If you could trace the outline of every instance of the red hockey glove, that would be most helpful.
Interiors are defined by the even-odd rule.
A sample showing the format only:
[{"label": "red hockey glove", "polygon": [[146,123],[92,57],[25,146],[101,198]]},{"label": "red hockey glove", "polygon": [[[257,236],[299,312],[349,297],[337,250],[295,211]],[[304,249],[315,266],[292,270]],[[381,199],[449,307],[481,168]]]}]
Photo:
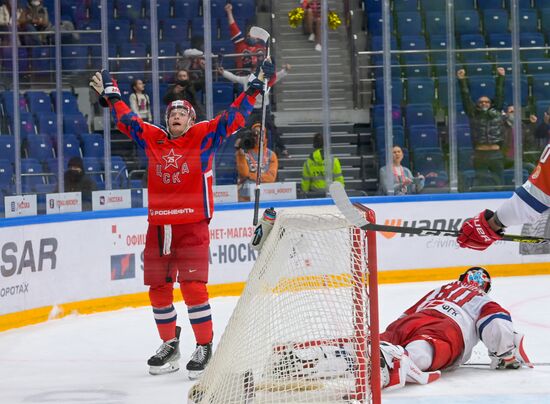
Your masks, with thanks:
[{"label": "red hockey glove", "polygon": [[464,222],[460,230],[457,241],[461,248],[469,248],[477,250],[484,250],[490,246],[495,241],[502,239],[502,231],[496,232],[489,226],[487,221],[495,214],[490,210],[485,210],[475,217]]}]

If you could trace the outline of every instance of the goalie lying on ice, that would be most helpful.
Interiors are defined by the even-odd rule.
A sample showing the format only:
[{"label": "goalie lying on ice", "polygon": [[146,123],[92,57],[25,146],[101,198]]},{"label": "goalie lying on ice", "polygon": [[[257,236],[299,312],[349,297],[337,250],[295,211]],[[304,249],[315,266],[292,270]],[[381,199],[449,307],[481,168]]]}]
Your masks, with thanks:
[{"label": "goalie lying on ice", "polygon": [[491,279],[487,270],[480,267],[472,267],[461,274],[458,280],[444,285],[428,293],[414,305],[408,309],[380,335],[382,359],[382,382],[384,388],[394,388],[403,387],[406,382],[425,384],[438,379],[440,375],[440,370],[455,368],[469,360],[474,346],[481,340],[488,349],[492,369],[518,369],[523,366],[533,367],[526,355],[523,346],[523,335],[515,332],[510,314],[487,295],[491,287]]}]

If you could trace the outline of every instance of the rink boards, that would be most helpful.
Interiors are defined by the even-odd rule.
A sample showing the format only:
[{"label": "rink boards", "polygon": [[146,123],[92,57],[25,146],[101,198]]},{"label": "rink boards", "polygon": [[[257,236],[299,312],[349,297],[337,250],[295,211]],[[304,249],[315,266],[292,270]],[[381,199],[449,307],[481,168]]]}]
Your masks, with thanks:
[{"label": "rink boards", "polygon": [[[143,282],[142,256],[147,225],[145,208],[111,211],[76,213],[0,220],[0,331],[78,312],[87,313],[148,304],[148,299]],[[377,238],[378,265],[380,282],[396,282],[453,279],[468,266],[488,266],[494,276],[549,274],[549,256],[545,250],[527,254],[518,243],[500,241],[484,252],[460,249],[453,237],[415,236],[390,233],[379,233]],[[239,294],[258,253],[248,246],[252,230],[252,204],[222,204],[218,206],[210,225],[211,246],[210,251],[210,296],[232,295]],[[378,223],[394,225],[458,230],[465,219],[474,215],[484,208],[497,208],[510,193],[435,195],[387,198],[377,197],[353,198],[375,210]],[[332,204],[329,199],[270,203],[277,209],[325,205]],[[509,233],[521,234],[521,225],[507,229]]]}]

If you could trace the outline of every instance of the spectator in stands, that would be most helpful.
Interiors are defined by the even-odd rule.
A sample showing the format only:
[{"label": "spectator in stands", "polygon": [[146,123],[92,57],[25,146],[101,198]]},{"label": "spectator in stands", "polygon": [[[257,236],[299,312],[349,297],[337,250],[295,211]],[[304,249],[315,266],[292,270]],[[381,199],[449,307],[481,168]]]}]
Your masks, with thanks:
[{"label": "spectator in stands", "polygon": [[232,6],[229,2],[224,8],[226,12],[230,31],[231,39],[234,44],[236,53],[244,54],[241,58],[236,58],[236,67],[240,69],[242,68],[247,69],[255,68],[257,64],[263,61],[266,50],[266,43],[258,38],[253,38],[249,36],[249,32],[245,37],[235,20],[232,11]]},{"label": "spectator in stands", "polygon": [[11,14],[10,10],[11,10],[10,0],[1,0],[0,3],[0,45],[9,45],[9,32],[11,29]]},{"label": "spectator in stands", "polygon": [[[392,150],[393,160],[391,167],[394,183],[394,195],[403,195],[407,194],[420,193],[424,187],[425,179],[419,172],[415,177],[409,168],[405,167],[401,164],[404,156],[402,148],[395,144]],[[384,194],[388,194],[390,186],[387,180],[387,172],[389,168],[386,165],[380,168],[379,174],[381,193]]]},{"label": "spectator in stands", "polygon": [[185,69],[179,69],[176,74],[176,78],[175,83],[168,88],[166,93],[163,98],[163,100],[166,105],[175,100],[186,100],[190,102],[194,108],[197,115],[197,121],[202,121],[205,117],[201,104],[198,102],[196,93],[201,90],[201,83],[192,81],[190,78],[189,71]]},{"label": "spectator in stands", "polygon": [[[323,138],[321,133],[316,133],[313,137],[313,146],[314,150],[303,165],[301,187],[302,191],[307,195],[319,194],[322,193],[324,195],[328,187],[325,180],[325,172],[324,149],[323,150],[324,143]],[[337,181],[344,185],[344,179],[339,159],[334,156],[332,166],[332,175],[333,181]]]},{"label": "spectator in stands", "polygon": [[[265,124],[274,150],[277,154],[279,156],[289,157],[289,153],[280,136],[277,128],[274,122],[273,116],[271,112],[270,99],[268,95],[265,99],[266,107],[266,117]],[[226,70],[222,67],[218,67],[218,73],[228,80],[240,84],[247,89],[249,77],[253,76],[254,68],[248,76],[238,76]],[[262,100],[259,96],[254,105],[254,108],[248,122],[252,123],[255,121],[261,121],[262,107]],[[275,83],[276,83],[287,75],[291,67],[289,64],[284,64],[282,69],[279,70],[276,74]]]},{"label": "spectator in stands", "polygon": [[272,183],[276,181],[278,169],[278,160],[276,155],[272,150],[267,147],[267,137],[264,129],[262,144],[262,159],[258,168],[259,154],[259,139],[261,128],[261,122],[254,122],[250,129],[250,133],[243,133],[240,138],[239,147],[236,153],[236,160],[238,176],[239,201],[250,201],[251,192],[255,185],[259,167],[261,170],[261,183]]},{"label": "spectator in stands", "polygon": [[499,185],[502,183],[502,177],[504,166],[504,154],[502,149],[504,144],[504,128],[502,115],[504,96],[504,83],[505,69],[501,67],[497,67],[496,92],[494,102],[486,95],[480,97],[475,103],[471,98],[464,68],[457,71],[457,75],[464,109],[470,121],[470,126],[474,147],[474,155],[473,162],[476,173],[476,181],[477,185],[485,185],[483,178],[485,173],[488,172],[492,179],[492,183]]},{"label": "spectator in stands", "polygon": [[82,192],[82,198],[83,210],[91,210],[91,193],[97,189],[96,183],[89,177],[85,174],[83,161],[81,157],[72,157],[68,163],[68,168],[64,175],[64,182],[65,192]]},{"label": "spectator in stands", "polygon": [[134,79],[132,82],[132,92],[129,98],[130,106],[133,112],[137,114],[141,119],[148,122],[152,122],[152,115],[150,107],[150,100],[148,95],[144,92],[145,88],[145,83],[140,79]]},{"label": "spectator in stands", "polygon": [[542,150],[550,141],[550,106],[547,111],[544,112],[543,120],[537,127],[535,132],[536,144],[539,150]]},{"label": "spectator in stands", "polygon": [[[18,22],[20,27],[21,27],[27,32],[32,32],[53,31],[53,27],[50,22],[47,8],[43,4],[43,0],[29,0],[27,7],[23,9],[21,16]],[[46,34],[44,35],[24,35],[24,44],[29,45],[42,45],[51,43],[51,35]]]},{"label": "spectator in stands", "polygon": [[[505,168],[511,168],[514,164],[514,153],[515,149],[514,140],[514,132],[515,110],[513,105],[509,105],[506,109],[505,113],[503,117],[504,121],[504,142],[503,149],[505,156]],[[537,117],[536,115],[531,114],[527,122],[522,121],[521,126],[522,130],[523,152],[533,151],[537,151],[537,159],[540,154],[540,150],[537,145],[535,137]],[[534,163],[532,160],[527,162]]]},{"label": "spectator in stands", "polygon": [[178,67],[181,71],[181,69],[187,70],[190,80],[196,83],[201,85],[199,89],[204,89],[205,73],[205,63],[204,54],[201,50],[194,48],[190,48],[183,51],[183,59],[178,63]]},{"label": "spectator in stands", "polygon": [[320,52],[323,49],[320,43],[321,39],[320,31],[321,29],[321,6],[319,0],[302,0],[301,2],[305,12],[304,21],[304,28],[310,42],[315,42],[315,50]]}]

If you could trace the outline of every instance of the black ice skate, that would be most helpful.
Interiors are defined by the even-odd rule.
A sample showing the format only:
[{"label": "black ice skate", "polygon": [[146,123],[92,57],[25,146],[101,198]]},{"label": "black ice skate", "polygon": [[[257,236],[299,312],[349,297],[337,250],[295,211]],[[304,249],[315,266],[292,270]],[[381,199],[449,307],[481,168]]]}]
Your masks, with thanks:
[{"label": "black ice skate", "polygon": [[198,378],[202,373],[206,367],[212,355],[212,343],[207,343],[209,344],[201,345],[197,344],[196,349],[186,367],[189,373],[189,378],[193,380]]},{"label": "black ice skate", "polygon": [[180,326],[176,326],[176,337],[163,343],[154,355],[147,362],[150,367],[149,372],[152,375],[160,375],[174,372],[179,370],[179,361],[180,357],[179,346],[179,338],[181,330]]}]

